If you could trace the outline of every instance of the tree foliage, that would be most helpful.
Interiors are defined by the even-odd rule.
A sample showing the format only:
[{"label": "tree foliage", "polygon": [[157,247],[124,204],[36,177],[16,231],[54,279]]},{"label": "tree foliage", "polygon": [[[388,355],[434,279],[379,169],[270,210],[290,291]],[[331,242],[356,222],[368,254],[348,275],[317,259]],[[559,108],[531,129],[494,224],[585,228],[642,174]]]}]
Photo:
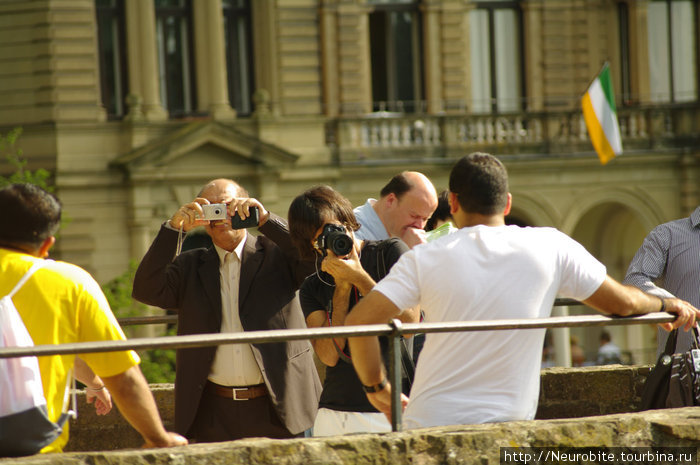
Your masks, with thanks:
[{"label": "tree foliage", "polygon": [[10,184],[19,183],[28,183],[36,185],[50,192],[54,192],[54,186],[50,185],[49,181],[51,177],[51,173],[47,170],[42,168],[32,171],[26,168],[28,160],[23,157],[23,152],[21,148],[17,147],[17,140],[22,132],[22,128],[18,127],[13,129],[4,135],[0,134],[0,152],[14,170],[9,176],[0,176],[0,188]]}]

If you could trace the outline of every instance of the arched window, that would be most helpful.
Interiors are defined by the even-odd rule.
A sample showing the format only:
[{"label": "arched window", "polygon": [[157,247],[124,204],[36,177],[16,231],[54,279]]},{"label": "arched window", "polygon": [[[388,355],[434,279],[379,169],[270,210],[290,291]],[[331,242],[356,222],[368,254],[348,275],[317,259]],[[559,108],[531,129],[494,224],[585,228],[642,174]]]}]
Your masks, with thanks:
[{"label": "arched window", "polygon": [[96,0],[95,5],[98,40],[98,57],[99,61],[101,100],[109,119],[114,119],[123,117],[125,113],[125,98],[128,92],[124,11],[124,2],[120,0]]},{"label": "arched window", "polygon": [[419,4],[418,0],[369,0],[374,8],[369,17],[369,24],[373,111],[415,112],[423,111],[424,92],[422,78],[422,32]]},{"label": "arched window", "polygon": [[516,112],[523,110],[523,73],[521,57],[523,56],[522,22],[520,6],[518,1],[481,0],[476,3],[476,8],[470,12],[470,55],[472,91],[471,112],[476,113],[493,113]]},{"label": "arched window", "polygon": [[223,0],[223,8],[226,50],[226,59],[229,99],[231,107],[235,109],[239,116],[252,114],[251,98],[254,91],[254,66],[252,50],[251,31],[252,18],[251,13],[251,0]]},{"label": "arched window", "polygon": [[649,3],[648,18],[649,50],[650,80],[651,102],[685,102],[697,100],[697,31],[696,27],[697,1],[693,0],[656,0]]},{"label": "arched window", "polygon": [[192,55],[192,27],[191,0],[155,0],[157,53],[158,53],[161,100],[164,106],[172,116],[177,117],[192,114],[196,106],[194,62]]}]

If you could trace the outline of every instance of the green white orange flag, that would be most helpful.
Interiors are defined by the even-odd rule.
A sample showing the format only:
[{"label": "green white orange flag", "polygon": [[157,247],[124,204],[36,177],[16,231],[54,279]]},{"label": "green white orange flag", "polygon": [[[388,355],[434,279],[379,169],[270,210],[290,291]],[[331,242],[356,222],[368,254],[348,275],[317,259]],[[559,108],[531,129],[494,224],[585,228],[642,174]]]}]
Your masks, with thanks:
[{"label": "green white orange flag", "polygon": [[607,62],[599,74],[592,83],[582,98],[582,104],[584,119],[593,145],[603,166],[617,155],[622,154],[622,147],[610,72]]}]

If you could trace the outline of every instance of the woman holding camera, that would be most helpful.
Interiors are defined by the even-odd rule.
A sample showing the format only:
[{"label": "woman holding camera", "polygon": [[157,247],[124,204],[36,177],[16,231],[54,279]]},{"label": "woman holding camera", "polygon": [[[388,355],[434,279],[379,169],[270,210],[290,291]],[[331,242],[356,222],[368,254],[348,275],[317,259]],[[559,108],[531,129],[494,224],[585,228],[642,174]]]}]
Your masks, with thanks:
[{"label": "woman holding camera", "polygon": [[[329,186],[317,186],[306,191],[294,199],[289,208],[288,219],[291,236],[302,257],[316,259],[316,272],[305,279],[300,289],[300,300],[308,328],[343,326],[346,315],[355,304],[374,287],[375,283],[385,276],[391,267],[408,248],[400,239],[394,238],[381,241],[362,241],[354,238],[354,233],[360,227],[354,215],[352,206],[348,200]],[[327,368],[318,411],[314,426],[314,437],[364,432],[391,432],[389,421],[369,403],[362,385],[353,368],[346,338],[312,339],[312,344],[318,357]],[[400,318],[406,322],[417,322],[417,311],[405,310]],[[387,347],[385,338],[380,338],[383,350]]]}]

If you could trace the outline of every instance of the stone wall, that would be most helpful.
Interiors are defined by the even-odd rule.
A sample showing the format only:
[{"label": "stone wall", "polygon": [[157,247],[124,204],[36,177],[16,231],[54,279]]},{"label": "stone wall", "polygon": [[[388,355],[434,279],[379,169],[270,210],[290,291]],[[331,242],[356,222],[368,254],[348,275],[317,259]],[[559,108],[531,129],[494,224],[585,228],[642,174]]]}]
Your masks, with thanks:
[{"label": "stone wall", "polygon": [[160,464],[164,465],[273,464],[278,465],[365,464],[388,465],[404,464],[425,465],[496,465],[500,463],[500,447],[660,447],[681,446],[697,448],[700,444],[700,409],[696,408],[677,409],[559,420],[539,420],[480,425],[425,429],[394,433],[286,440],[254,439],[162,449],[85,453],[66,453],[60,455],[1,460],[2,464],[53,465],[121,465]]},{"label": "stone wall", "polygon": [[[558,419],[631,412],[637,409],[643,380],[649,371],[649,367],[615,365],[606,367],[564,368],[543,369],[539,405],[537,415],[538,419]],[[102,417],[96,415],[93,407],[84,403],[84,396],[79,396],[79,416],[76,422],[72,422],[70,439],[66,451],[99,451],[138,447],[142,444],[141,438],[128,424],[115,409],[108,416]],[[152,389],[166,427],[172,428],[174,410],[173,390],[171,385],[151,385]]]}]

